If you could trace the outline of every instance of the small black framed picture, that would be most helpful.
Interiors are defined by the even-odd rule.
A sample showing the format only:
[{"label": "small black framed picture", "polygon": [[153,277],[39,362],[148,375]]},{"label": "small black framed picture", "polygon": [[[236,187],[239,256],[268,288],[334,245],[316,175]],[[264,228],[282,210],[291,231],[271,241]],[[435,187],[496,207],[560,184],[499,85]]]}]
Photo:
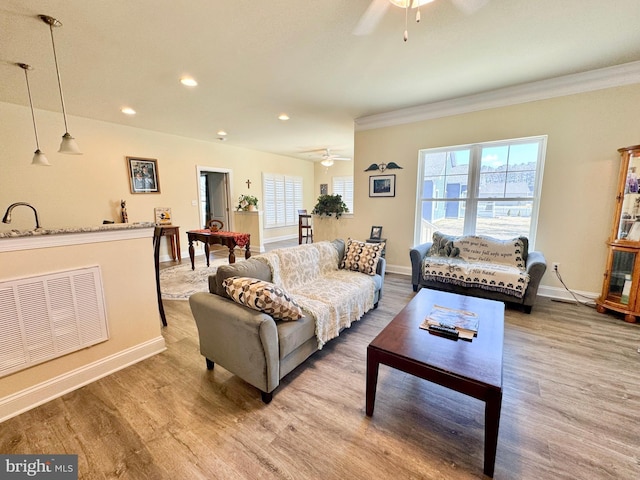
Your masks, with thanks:
[{"label": "small black framed picture", "polygon": [[395,197],[396,175],[392,174],[393,175],[387,175],[369,176],[369,197]]},{"label": "small black framed picture", "polygon": [[370,236],[369,238],[372,239],[381,239],[382,230],[382,226],[372,226]]}]

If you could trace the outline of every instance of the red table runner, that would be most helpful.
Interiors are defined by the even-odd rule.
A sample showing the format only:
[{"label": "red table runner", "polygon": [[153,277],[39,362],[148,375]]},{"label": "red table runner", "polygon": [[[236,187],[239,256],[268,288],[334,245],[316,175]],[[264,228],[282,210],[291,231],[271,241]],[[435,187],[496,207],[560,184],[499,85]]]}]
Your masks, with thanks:
[{"label": "red table runner", "polygon": [[194,232],[206,234],[210,234],[219,236],[224,237],[229,237],[233,238],[235,242],[238,247],[243,247],[249,243],[250,239],[250,234],[244,233],[233,232],[225,231],[217,231],[213,232],[208,229],[201,229],[199,230],[191,230]]}]

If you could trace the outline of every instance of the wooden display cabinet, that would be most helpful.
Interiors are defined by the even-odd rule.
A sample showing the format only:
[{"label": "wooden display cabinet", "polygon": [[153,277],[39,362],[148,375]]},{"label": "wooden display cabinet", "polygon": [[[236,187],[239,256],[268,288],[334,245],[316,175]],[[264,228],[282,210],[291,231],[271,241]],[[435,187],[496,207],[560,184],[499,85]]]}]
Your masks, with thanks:
[{"label": "wooden display cabinet", "polygon": [[625,321],[634,323],[640,314],[640,145],[630,147],[620,148],[621,161],[613,224],[610,237],[607,243],[608,251],[606,267],[601,295],[597,301],[597,311],[603,313],[608,310],[623,313]]}]

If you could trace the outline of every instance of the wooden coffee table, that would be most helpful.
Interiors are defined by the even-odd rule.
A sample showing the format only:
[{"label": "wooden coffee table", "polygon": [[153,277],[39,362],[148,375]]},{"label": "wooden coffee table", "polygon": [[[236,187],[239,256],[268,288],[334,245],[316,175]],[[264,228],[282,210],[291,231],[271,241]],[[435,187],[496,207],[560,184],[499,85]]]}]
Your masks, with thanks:
[{"label": "wooden coffee table", "polygon": [[[502,397],[502,371],[504,324],[504,304],[500,302],[432,290],[423,288],[367,347],[366,416],[373,416],[379,364],[383,364],[438,384],[485,402],[485,438],[484,473],[492,478],[494,471]],[[479,315],[478,335],[471,342],[463,340],[453,340],[432,334],[418,327],[435,304],[447,307],[472,311]]]}]

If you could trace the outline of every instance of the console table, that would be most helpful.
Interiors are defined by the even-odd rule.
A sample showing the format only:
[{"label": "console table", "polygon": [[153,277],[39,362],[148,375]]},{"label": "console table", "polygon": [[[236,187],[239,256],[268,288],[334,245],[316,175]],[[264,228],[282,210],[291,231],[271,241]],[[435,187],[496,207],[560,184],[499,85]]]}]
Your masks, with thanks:
[{"label": "console table", "polygon": [[189,246],[189,253],[192,265],[192,270],[195,269],[194,261],[195,255],[193,244],[194,241],[200,241],[204,243],[205,252],[207,267],[210,265],[209,256],[210,250],[209,246],[213,244],[219,244],[225,246],[229,249],[229,263],[235,263],[234,247],[245,247],[245,259],[250,258],[250,234],[244,233],[221,231],[212,232],[211,230],[205,229],[202,230],[195,230],[187,231]]},{"label": "console table", "polygon": [[161,229],[160,234],[162,236],[166,236],[168,237],[171,255],[173,261],[176,261],[176,259],[181,262],[181,253],[179,230],[179,226],[167,225],[162,225],[158,227]]}]

